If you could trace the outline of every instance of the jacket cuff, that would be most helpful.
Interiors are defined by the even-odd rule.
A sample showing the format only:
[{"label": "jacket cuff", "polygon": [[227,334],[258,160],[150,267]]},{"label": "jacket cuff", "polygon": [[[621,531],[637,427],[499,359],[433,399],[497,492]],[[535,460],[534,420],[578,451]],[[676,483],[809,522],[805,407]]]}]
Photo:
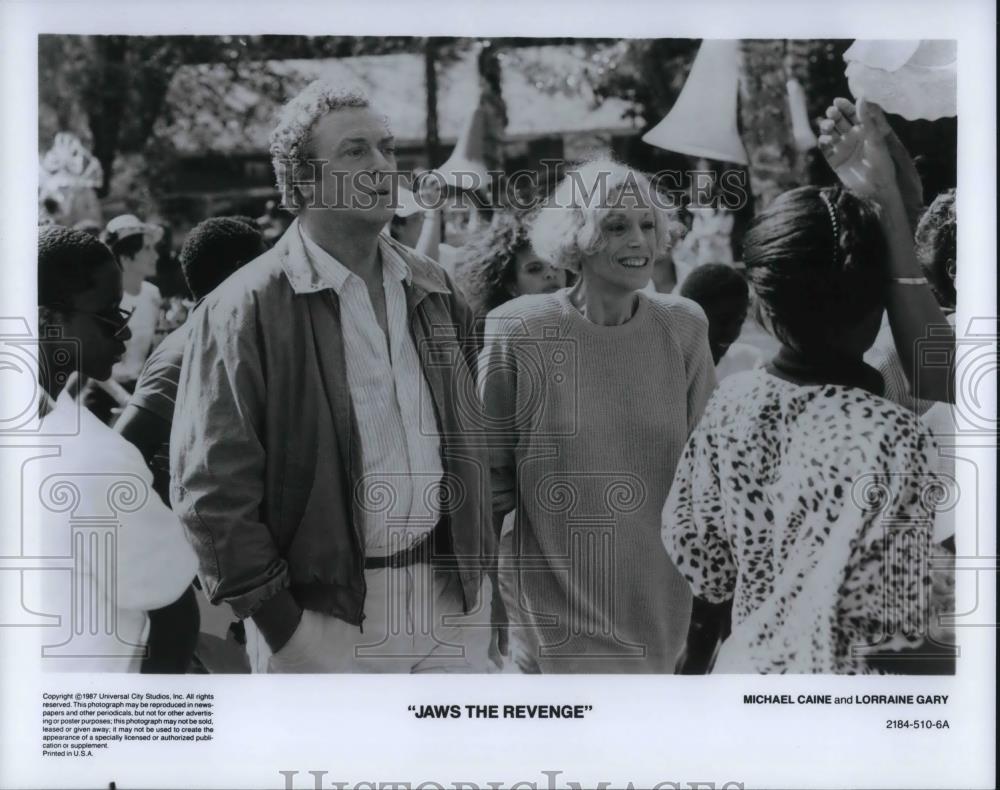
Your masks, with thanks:
[{"label": "jacket cuff", "polygon": [[243,619],[254,616],[258,610],[264,606],[268,600],[278,595],[283,591],[288,591],[290,579],[286,568],[280,574],[261,585],[241,594],[228,596],[224,595],[223,600],[231,606],[235,615],[239,618]]},{"label": "jacket cuff", "polygon": [[252,619],[273,653],[278,652],[288,641],[295,631],[301,619],[303,611],[287,588],[281,590],[258,607],[252,615]]}]

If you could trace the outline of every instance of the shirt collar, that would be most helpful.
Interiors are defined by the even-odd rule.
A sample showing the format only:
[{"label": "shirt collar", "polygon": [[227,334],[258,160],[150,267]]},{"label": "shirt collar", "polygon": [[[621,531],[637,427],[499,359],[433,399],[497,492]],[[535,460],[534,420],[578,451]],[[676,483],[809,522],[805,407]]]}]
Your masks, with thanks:
[{"label": "shirt collar", "polygon": [[[323,255],[311,255],[306,244],[307,237],[300,229],[301,223],[296,218],[269,254],[276,256],[295,294],[305,294],[335,288],[334,283],[328,281],[314,259],[323,260]],[[396,242],[386,232],[379,236],[379,248],[382,253],[384,270],[393,272],[406,271],[405,282],[413,287],[406,290],[414,292],[413,298],[417,299],[421,294],[434,293],[451,294],[452,287],[444,271],[439,265]],[[343,266],[309,239],[325,256],[349,273]]]},{"label": "shirt collar", "polygon": [[388,232],[382,232],[379,237],[379,246],[382,256],[383,272],[397,280],[404,281],[407,285],[411,285],[413,281],[413,274],[409,264],[388,241]]},{"label": "shirt collar", "polygon": [[[332,288],[339,296],[352,278],[361,279],[313,240],[303,226],[299,224],[298,231],[308,258],[321,283]],[[412,279],[409,265],[391,246],[385,243],[384,237],[380,233],[379,240],[379,252],[381,257],[384,276],[411,285]]]}]

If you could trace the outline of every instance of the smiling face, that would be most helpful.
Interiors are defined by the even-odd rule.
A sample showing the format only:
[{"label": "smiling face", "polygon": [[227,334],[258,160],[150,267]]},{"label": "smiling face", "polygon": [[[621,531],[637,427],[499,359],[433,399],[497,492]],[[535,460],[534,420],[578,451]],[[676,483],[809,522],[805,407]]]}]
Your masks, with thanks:
[{"label": "smiling face", "polygon": [[600,218],[601,233],[604,240],[603,248],[590,255],[584,256],[581,261],[581,277],[585,280],[589,289],[616,295],[644,288],[652,276],[653,262],[657,244],[655,216],[650,207],[642,204],[635,197],[628,195],[614,202],[614,206]]},{"label": "smiling face", "polygon": [[520,247],[515,255],[513,278],[509,284],[508,289],[512,296],[516,296],[545,293],[550,293],[565,287],[567,274],[565,270],[554,266],[540,258],[529,245]]},{"label": "smiling face", "polygon": [[314,191],[311,185],[302,190],[308,210],[328,210],[345,213],[351,218],[382,227],[393,218],[395,201],[393,173],[396,169],[395,143],[384,116],[372,109],[351,107],[334,110],[319,120],[313,128],[308,148],[315,160],[322,160],[322,176]]}]

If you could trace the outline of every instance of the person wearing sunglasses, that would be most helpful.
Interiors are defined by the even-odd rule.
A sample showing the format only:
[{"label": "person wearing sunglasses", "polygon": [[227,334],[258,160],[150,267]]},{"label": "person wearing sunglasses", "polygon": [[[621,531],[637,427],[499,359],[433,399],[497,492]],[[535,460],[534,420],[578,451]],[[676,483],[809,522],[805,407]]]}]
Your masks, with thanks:
[{"label": "person wearing sunglasses", "polygon": [[162,236],[162,228],[141,221],[135,215],[128,214],[115,217],[106,226],[102,239],[112,251],[122,273],[122,305],[128,309],[130,337],[125,344],[125,351],[113,368],[111,377],[99,383],[90,382],[84,391],[84,402],[105,424],[111,424],[117,414],[127,403],[144,364],[153,349],[162,300],[159,289],[146,278],[155,276],[157,256],[156,245]]},{"label": "person wearing sunglasses", "polygon": [[65,382],[70,373],[76,372],[99,381],[109,379],[114,365],[122,358],[132,334],[128,324],[131,313],[122,309],[122,273],[109,248],[88,234],[54,225],[39,228],[39,317],[41,328],[76,344],[80,359],[56,353],[59,344],[42,344],[43,371],[49,371],[42,383],[51,399],[59,396],[59,381]]},{"label": "person wearing sunglasses", "polygon": [[87,315],[92,317],[103,325],[106,332],[116,339],[120,339],[125,343],[132,335],[128,323],[135,310],[127,310],[119,307],[103,312],[80,310],[75,308],[71,305],[56,305],[68,313],[75,313],[79,315]]},{"label": "person wearing sunglasses", "polygon": [[[129,313],[121,309],[123,273],[109,247],[82,231],[52,225],[39,228],[38,249],[39,366],[39,433],[59,452],[32,460],[25,468],[26,491],[38,490],[39,502],[46,503],[45,484],[56,479],[74,498],[71,514],[64,508],[37,507],[37,529],[25,535],[35,556],[66,556],[75,519],[97,513],[114,523],[113,557],[74,555],[74,574],[42,572],[42,583],[28,586],[25,595],[41,597],[26,603],[29,609],[59,616],[59,626],[41,630],[47,646],[61,645],[58,658],[49,651],[42,653],[45,669],[57,671],[139,671],[146,652],[148,612],[173,604],[186,590],[195,573],[196,559],[179,520],[152,491],[153,479],[138,450],[81,406],[76,399],[82,377],[106,381],[130,338]],[[101,596],[87,611],[114,611],[114,643],[111,650],[100,629],[74,629],[76,612],[71,606],[78,592]],[[48,498],[58,504],[54,491]]]}]

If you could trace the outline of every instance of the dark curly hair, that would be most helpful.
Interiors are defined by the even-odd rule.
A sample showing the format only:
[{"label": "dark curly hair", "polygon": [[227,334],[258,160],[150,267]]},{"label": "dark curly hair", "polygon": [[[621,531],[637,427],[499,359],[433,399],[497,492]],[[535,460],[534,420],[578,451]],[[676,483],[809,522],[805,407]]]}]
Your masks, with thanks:
[{"label": "dark curly hair", "polygon": [[955,207],[956,192],[953,188],[936,197],[920,219],[915,236],[915,249],[918,260],[941,307],[954,309],[957,302],[957,294],[953,277],[957,259],[957,247],[956,243],[957,227]]},{"label": "dark curly hair", "polygon": [[888,251],[875,205],[838,187],[819,188],[810,185],[785,192],[752,221],[743,241],[743,259],[754,296],[754,309],[758,320],[784,344],[806,352],[822,352],[831,350],[829,338],[854,327],[884,305],[883,263]]},{"label": "dark curly hair", "polygon": [[680,295],[693,300],[704,308],[708,305],[722,304],[745,310],[749,299],[749,291],[745,276],[733,266],[721,263],[706,263],[695,267],[684,280],[680,288]]},{"label": "dark curly hair", "polygon": [[234,220],[245,224],[256,230],[260,230],[260,226],[254,218],[247,215],[221,215],[217,218],[225,218]]},{"label": "dark curly hair", "polygon": [[479,234],[460,249],[455,275],[456,280],[475,315],[482,316],[511,299],[510,287],[516,279],[516,254],[529,245],[528,232],[532,215],[528,211],[507,211],[497,212],[486,232]]},{"label": "dark curly hair", "polygon": [[112,250],[98,239],[89,233],[54,224],[38,227],[38,306],[43,307],[55,307],[68,305],[74,297],[89,290],[95,285],[94,274],[101,266],[109,262],[118,265]]},{"label": "dark curly hair", "polygon": [[193,228],[186,239],[179,256],[182,272],[191,294],[197,299],[204,297],[244,264],[257,257],[264,251],[263,235],[260,230],[235,217],[219,217],[205,220]]}]

